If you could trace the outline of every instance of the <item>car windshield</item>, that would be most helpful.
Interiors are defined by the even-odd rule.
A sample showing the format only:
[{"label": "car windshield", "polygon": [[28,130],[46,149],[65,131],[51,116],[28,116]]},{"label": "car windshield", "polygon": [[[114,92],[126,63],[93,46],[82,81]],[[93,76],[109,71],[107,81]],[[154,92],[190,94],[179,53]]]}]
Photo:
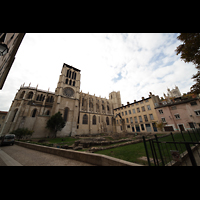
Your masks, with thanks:
[{"label": "car windshield", "polygon": [[5,139],[14,139],[14,135],[7,135],[6,134]]}]

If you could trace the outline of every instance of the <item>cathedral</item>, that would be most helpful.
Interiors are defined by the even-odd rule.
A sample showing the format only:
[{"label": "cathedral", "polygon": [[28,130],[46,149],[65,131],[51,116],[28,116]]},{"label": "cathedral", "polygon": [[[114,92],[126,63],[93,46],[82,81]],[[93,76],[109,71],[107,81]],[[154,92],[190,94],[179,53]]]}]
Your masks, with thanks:
[{"label": "cathedral", "polygon": [[27,128],[34,131],[32,138],[37,138],[48,137],[51,133],[46,127],[47,122],[50,117],[60,111],[66,123],[65,127],[60,131],[58,131],[57,136],[62,137],[72,135],[88,134],[107,133],[113,133],[113,109],[121,107],[121,101],[120,92],[111,92],[109,95],[109,99],[98,97],[94,95],[87,94],[80,91],[80,83],[81,77],[80,70],[74,67],[64,63],[61,72],[57,86],[54,93],[36,88],[22,85],[16,94],[5,120],[5,122],[1,130],[0,135],[3,135],[19,128]]}]

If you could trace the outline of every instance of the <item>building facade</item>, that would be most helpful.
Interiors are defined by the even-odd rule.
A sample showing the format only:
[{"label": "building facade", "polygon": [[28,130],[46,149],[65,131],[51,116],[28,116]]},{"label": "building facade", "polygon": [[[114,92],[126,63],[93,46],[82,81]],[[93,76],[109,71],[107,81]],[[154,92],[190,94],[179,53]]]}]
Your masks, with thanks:
[{"label": "building facade", "polygon": [[163,122],[164,126],[163,130],[166,131],[184,131],[189,130],[193,128],[199,128],[200,126],[200,99],[198,98],[186,99],[182,99],[180,96],[179,98],[175,98],[173,102],[165,104],[160,103],[155,109],[159,118],[159,122]]},{"label": "building facade", "polygon": [[170,98],[174,98],[181,97],[181,93],[178,87],[179,86],[175,86],[175,88],[171,90],[168,88],[167,91],[167,96],[164,92],[164,96],[166,100]]},{"label": "building facade", "polygon": [[[136,101],[135,99],[133,103],[131,103],[127,102],[127,105],[123,105],[120,107],[114,109],[114,114],[116,122],[116,131],[119,132],[125,131],[128,132],[157,132],[156,124],[154,123],[158,122],[158,119],[157,114],[155,110],[155,106],[159,104],[160,101],[159,96],[152,95],[151,91],[148,98],[146,98],[142,97],[142,100]],[[125,123],[125,130],[123,130],[122,121],[119,116],[119,115],[116,114],[120,114]]]},{"label": "building facade", "polygon": [[2,45],[7,46],[7,50],[5,55],[0,56],[0,88],[1,90],[3,86],[9,72],[14,61],[15,57],[15,56],[20,45],[24,37],[25,33],[0,33],[0,46]]},{"label": "building facade", "polygon": [[111,92],[109,95],[109,99],[98,97],[94,95],[87,94],[80,91],[81,74],[79,69],[64,63],[55,92],[51,92],[28,86],[21,86],[16,94],[5,120],[5,122],[0,133],[3,135],[19,128],[27,128],[34,131],[32,138],[48,137],[50,134],[49,130],[44,127],[46,127],[46,123],[51,116],[58,112],[62,114],[66,123],[65,127],[56,134],[60,137],[71,135],[83,134],[112,133],[113,129],[112,123],[113,109],[121,106],[121,101],[120,92]]}]

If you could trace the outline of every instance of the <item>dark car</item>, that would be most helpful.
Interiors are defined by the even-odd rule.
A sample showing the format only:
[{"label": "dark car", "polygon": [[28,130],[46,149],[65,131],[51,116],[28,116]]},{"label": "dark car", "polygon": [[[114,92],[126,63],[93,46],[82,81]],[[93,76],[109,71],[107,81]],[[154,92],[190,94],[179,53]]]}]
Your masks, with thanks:
[{"label": "dark car", "polygon": [[15,142],[15,135],[13,134],[7,134],[5,135],[0,137],[0,144],[1,146],[4,145],[8,144],[9,146],[11,144],[12,146]]}]

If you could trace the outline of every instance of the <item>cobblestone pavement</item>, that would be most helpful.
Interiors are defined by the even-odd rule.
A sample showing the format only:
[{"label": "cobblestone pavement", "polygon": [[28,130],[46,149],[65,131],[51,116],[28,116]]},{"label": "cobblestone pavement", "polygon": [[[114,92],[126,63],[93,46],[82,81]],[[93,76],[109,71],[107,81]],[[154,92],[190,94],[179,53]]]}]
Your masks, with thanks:
[{"label": "cobblestone pavement", "polygon": [[18,145],[15,145],[11,146],[0,146],[0,166],[16,166],[17,164],[25,166],[93,166],[90,164],[62,157],[42,152],[37,151],[19,146]]}]

